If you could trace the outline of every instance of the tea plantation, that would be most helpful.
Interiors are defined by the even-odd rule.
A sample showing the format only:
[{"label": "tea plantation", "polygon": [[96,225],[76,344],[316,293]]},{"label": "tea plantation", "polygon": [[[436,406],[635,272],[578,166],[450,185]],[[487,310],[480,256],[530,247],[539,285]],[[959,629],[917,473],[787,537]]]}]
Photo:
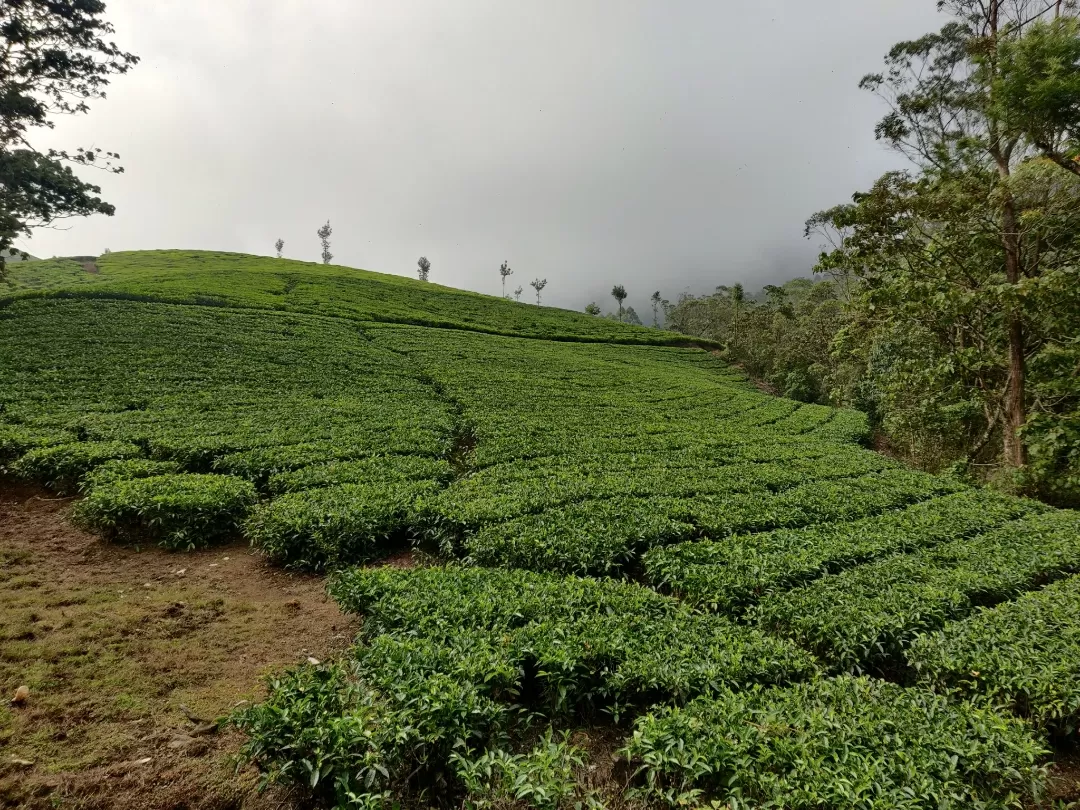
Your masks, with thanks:
[{"label": "tea plantation", "polygon": [[[301,786],[326,806],[624,807],[835,808],[1010,808],[1037,802],[1054,750],[1076,743],[1080,706],[1080,516],[910,470],[866,449],[864,416],[767,396],[707,350],[674,334],[358,270],[229,254],[161,251],[104,255],[93,274],[62,261],[15,264],[0,294],[0,456],[6,474],[79,496],[73,519],[112,541],[189,549],[239,536],[280,565],[326,574],[332,598],[365,620],[351,655],[275,675],[267,699],[229,718],[246,734],[243,754],[273,780]],[[415,567],[380,566],[377,561],[411,547]]]}]

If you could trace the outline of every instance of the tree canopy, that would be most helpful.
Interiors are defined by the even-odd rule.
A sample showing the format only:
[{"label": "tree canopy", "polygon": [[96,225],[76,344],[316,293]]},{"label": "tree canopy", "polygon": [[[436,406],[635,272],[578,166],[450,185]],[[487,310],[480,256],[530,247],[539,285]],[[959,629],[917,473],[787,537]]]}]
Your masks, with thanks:
[{"label": "tree canopy", "polygon": [[60,219],[97,213],[112,215],[116,208],[100,198],[101,188],[78,178],[69,164],[80,164],[118,173],[124,169],[114,163],[120,155],[97,148],[78,148],[71,152],[52,149],[42,152],[34,147],[30,138],[35,129],[55,127],[54,116],[88,113],[90,100],[104,99],[112,75],[127,73],[139,60],[107,39],[115,30],[103,17],[106,5],[98,0],[6,0],[0,7],[0,32],[5,46],[0,51],[0,254],[0,277],[4,271],[4,257],[19,236],[29,236],[32,228],[47,226]]}]

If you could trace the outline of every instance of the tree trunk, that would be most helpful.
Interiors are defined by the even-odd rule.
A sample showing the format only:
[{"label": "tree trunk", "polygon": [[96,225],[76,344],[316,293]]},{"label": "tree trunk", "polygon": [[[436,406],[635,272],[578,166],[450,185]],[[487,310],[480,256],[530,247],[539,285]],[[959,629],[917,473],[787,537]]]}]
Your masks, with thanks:
[{"label": "tree trunk", "polygon": [[[1004,452],[1006,464],[1017,469],[1026,465],[1026,448],[1019,432],[1026,422],[1026,366],[1023,322],[1015,304],[1011,304],[1007,319],[1009,357],[1008,364],[1008,384],[1005,396],[1004,411]],[[1007,195],[1002,207],[1002,235],[1008,284],[1018,284],[1021,276],[1021,260],[1017,217],[1013,200]]]}]

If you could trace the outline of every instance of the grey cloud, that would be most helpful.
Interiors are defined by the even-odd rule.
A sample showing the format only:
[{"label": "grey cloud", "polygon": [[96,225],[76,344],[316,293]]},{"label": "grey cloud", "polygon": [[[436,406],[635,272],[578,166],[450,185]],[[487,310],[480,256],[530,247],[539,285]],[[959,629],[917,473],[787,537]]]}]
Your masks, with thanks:
[{"label": "grey cloud", "polygon": [[284,237],[288,257],[317,260],[316,228],[329,217],[334,227],[333,251],[339,263],[410,276],[421,253],[431,258],[435,282],[498,294],[500,261],[510,260],[514,285],[546,276],[545,303],[579,309],[592,299],[611,307],[610,286],[622,282],[643,317],[654,288],[670,298],[740,281],[750,288],[808,271],[818,248],[802,239],[802,222],[814,211],[841,201],[898,162],[872,139],[881,107],[856,87],[894,42],[940,26],[933,0],[778,0],[750,3],[725,0],[508,2],[504,0],[320,0],[199,0],[180,4],[109,0],[117,42],[145,58],[87,117],[64,121],[44,142],[69,146],[93,143],[121,152],[128,173],[100,180],[118,215],[76,222],[67,231],[41,230],[25,246],[37,255],[92,253],[102,250],[189,247],[271,254],[274,239]]}]

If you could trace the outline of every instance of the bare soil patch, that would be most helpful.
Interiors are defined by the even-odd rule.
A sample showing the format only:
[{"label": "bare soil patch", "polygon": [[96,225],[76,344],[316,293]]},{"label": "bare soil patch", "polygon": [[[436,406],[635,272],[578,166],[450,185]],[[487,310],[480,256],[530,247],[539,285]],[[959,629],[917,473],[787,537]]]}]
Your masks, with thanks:
[{"label": "bare soil patch", "polygon": [[[205,724],[230,712],[240,701],[258,699],[262,692],[261,676],[313,656],[322,659],[350,645],[357,627],[324,595],[324,580],[274,569],[241,543],[188,554],[111,546],[72,527],[67,519],[72,500],[55,498],[41,489],[0,484],[0,808],[177,808],[289,808],[301,805],[281,789],[257,793],[257,775],[249,768],[237,774],[231,761],[242,740],[233,730],[208,731]],[[30,695],[23,706],[7,703],[24,684]]]}]

